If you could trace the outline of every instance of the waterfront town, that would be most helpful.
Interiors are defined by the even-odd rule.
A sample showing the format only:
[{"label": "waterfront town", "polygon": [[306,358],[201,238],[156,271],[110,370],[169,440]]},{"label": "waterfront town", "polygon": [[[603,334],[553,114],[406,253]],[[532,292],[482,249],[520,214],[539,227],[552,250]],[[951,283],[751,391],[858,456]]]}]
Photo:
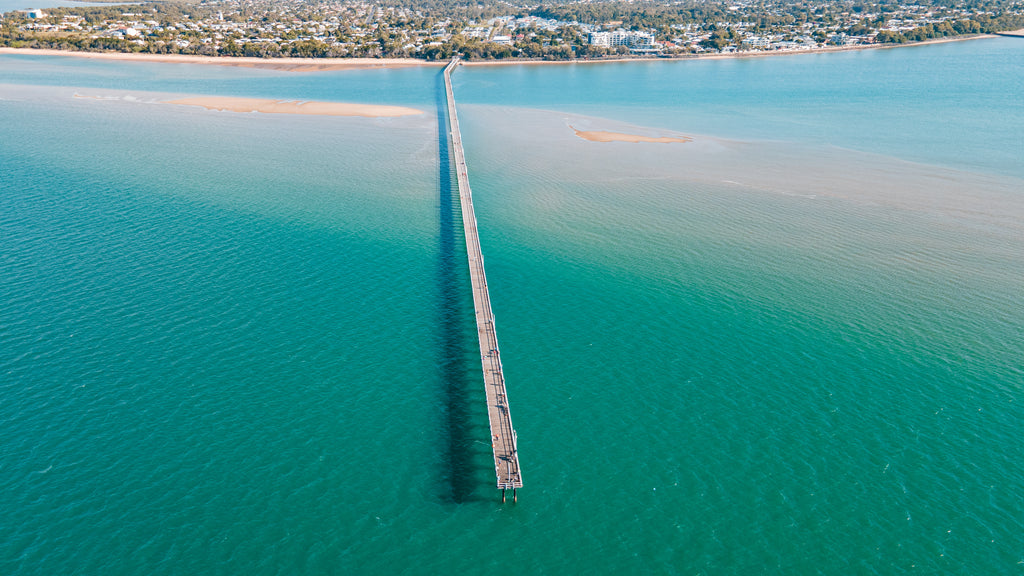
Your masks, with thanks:
[{"label": "waterfront town", "polygon": [[1,46],[220,56],[295,57],[408,57],[439,61],[459,52],[466,59],[526,58],[555,60],[798,51],[912,42],[1014,30],[1024,27],[1024,0],[975,3],[961,1],[906,3],[892,1],[768,2],[575,2],[529,6],[501,2],[456,6],[430,3],[401,5],[381,3],[298,0],[205,0],[198,2],[168,2],[98,5],[13,11],[0,15],[0,42]]}]

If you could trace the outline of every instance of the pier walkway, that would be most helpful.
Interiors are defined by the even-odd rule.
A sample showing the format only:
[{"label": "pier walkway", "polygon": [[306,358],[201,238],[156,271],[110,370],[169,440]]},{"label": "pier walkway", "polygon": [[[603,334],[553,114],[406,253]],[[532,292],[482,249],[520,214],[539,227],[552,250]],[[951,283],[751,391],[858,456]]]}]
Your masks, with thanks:
[{"label": "pier walkway", "polygon": [[505,490],[512,489],[514,501],[516,497],[515,489],[523,486],[518,459],[516,434],[513,428],[508,403],[500,355],[484,268],[467,169],[451,83],[451,73],[458,64],[460,57],[456,56],[443,71],[447,100],[449,124],[467,249],[479,343],[488,410],[491,438],[498,488],[502,490],[504,500]]}]

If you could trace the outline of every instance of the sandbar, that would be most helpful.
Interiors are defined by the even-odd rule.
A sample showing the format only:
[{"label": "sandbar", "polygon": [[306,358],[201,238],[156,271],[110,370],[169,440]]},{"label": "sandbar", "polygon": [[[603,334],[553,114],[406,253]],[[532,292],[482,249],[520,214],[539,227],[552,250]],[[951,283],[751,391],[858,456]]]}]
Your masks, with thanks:
[{"label": "sandbar", "polygon": [[638,135],[604,131],[580,131],[571,126],[577,136],[585,140],[596,142],[662,143],[684,143],[691,142],[693,138],[685,137],[651,137]]},{"label": "sandbar", "polygon": [[400,106],[331,102],[261,99],[236,97],[194,96],[167,101],[163,103],[179,105],[197,106],[212,110],[238,112],[243,113],[256,112],[274,114],[289,114],[335,116],[388,117],[394,117],[423,114],[422,110]]}]

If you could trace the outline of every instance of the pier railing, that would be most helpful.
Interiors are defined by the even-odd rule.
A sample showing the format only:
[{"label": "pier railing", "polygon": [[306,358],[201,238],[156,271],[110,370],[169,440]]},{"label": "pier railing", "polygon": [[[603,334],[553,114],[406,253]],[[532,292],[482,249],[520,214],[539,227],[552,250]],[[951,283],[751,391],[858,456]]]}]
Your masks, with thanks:
[{"label": "pier railing", "polygon": [[505,490],[512,489],[514,501],[516,497],[516,489],[523,486],[518,458],[516,433],[512,425],[499,349],[484,267],[463,145],[451,82],[451,73],[460,62],[457,55],[443,71],[447,100],[449,124],[467,249],[484,382],[488,406],[488,415],[498,488],[502,490],[504,501]]}]

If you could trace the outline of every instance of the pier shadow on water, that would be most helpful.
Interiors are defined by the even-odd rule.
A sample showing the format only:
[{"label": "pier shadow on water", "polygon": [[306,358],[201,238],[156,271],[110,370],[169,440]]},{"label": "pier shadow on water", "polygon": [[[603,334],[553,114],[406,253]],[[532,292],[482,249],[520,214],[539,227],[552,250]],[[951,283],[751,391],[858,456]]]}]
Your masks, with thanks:
[{"label": "pier shadow on water", "polygon": [[475,463],[477,440],[474,433],[470,405],[472,399],[471,388],[477,381],[473,378],[474,368],[470,360],[475,350],[475,328],[466,330],[473,318],[469,297],[470,289],[466,257],[457,224],[461,221],[460,206],[451,163],[447,104],[443,71],[437,77],[436,101],[438,146],[439,239],[438,272],[439,353],[443,401],[446,412],[443,424],[446,434],[442,474],[446,481],[441,498],[449,503],[463,503],[475,499],[474,493],[480,486],[479,470]]}]

